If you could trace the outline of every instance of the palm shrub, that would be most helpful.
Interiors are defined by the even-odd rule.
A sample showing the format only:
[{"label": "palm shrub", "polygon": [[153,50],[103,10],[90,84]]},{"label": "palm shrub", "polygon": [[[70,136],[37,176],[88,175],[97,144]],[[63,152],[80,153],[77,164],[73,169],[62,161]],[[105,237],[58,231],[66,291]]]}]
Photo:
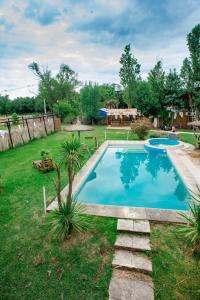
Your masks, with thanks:
[{"label": "palm shrub", "polygon": [[83,216],[86,212],[85,206],[84,206],[76,201],[73,201],[71,207],[66,203],[68,202],[62,202],[59,207],[59,208],[54,210],[51,214],[50,218],[50,222],[52,227],[52,233],[62,239],[66,239],[69,235],[71,232],[72,227],[76,232],[81,232],[85,231],[88,227],[89,223],[88,224],[88,219],[84,216]]},{"label": "palm shrub", "polygon": [[187,222],[187,224],[182,226],[179,230],[179,232],[183,234],[190,242],[192,245],[193,249],[193,253],[198,252],[200,252],[200,194],[194,194],[193,192],[192,196],[192,200],[190,204],[189,203],[190,212],[190,216],[187,215],[183,213],[181,215]]},{"label": "palm shrub", "polygon": [[[54,162],[54,168],[56,172],[57,178],[53,180],[56,190],[57,194],[58,208],[54,210],[51,214],[50,218],[50,222],[52,226],[52,232],[62,239],[67,238],[72,232],[72,230],[78,231],[80,232],[85,230],[88,226],[88,220],[86,216],[82,216],[85,214],[86,210],[85,206],[80,203],[73,201],[72,192],[72,187],[75,174],[80,162],[82,156],[81,151],[81,145],[79,140],[72,134],[67,140],[67,141],[62,144],[61,151],[62,156],[59,163]],[[67,170],[68,184],[68,190],[66,202],[63,202],[61,198],[61,168],[63,164],[65,165]]]},{"label": "palm shrub", "polygon": [[65,165],[67,170],[68,182],[68,189],[67,202],[69,207],[71,207],[72,203],[72,185],[76,170],[80,164],[80,160],[82,156],[81,151],[81,144],[79,140],[73,135],[71,135],[68,140],[63,143],[62,145],[62,149],[63,161]]}]

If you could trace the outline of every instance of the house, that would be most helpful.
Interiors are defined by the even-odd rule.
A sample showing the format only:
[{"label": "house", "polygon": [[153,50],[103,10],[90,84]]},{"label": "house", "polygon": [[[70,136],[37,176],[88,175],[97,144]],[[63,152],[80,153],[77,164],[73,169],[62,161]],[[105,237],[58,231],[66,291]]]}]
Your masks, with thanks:
[{"label": "house", "polygon": [[128,109],[129,108],[121,109],[112,109],[103,108],[98,111],[99,120],[99,124],[117,127],[129,126],[130,124],[131,123],[137,120],[142,122],[146,124],[148,127],[152,127],[152,123],[150,119],[148,118],[143,117],[140,113],[136,108],[132,108]]}]

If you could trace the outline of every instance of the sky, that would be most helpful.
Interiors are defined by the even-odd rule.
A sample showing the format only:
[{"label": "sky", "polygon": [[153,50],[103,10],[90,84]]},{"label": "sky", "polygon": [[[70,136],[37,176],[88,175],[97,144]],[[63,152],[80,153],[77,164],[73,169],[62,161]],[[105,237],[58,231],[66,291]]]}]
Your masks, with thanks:
[{"label": "sky", "polygon": [[0,0],[0,94],[9,94],[12,99],[19,96],[34,96],[37,92],[37,80],[32,72],[28,69],[28,65],[35,60],[42,66],[49,67],[55,75],[61,63],[67,64],[78,73],[78,79],[83,82],[88,81],[94,81],[100,83],[119,83],[119,60],[125,45],[130,43],[134,54],[141,66],[142,77],[146,78],[149,71],[155,64],[157,60],[162,60],[164,68],[167,72],[170,68],[180,69],[183,59],[189,56],[186,37],[193,27],[200,22],[200,0],[66,0],[45,0],[41,1],[35,0],[26,1],[22,0]]}]

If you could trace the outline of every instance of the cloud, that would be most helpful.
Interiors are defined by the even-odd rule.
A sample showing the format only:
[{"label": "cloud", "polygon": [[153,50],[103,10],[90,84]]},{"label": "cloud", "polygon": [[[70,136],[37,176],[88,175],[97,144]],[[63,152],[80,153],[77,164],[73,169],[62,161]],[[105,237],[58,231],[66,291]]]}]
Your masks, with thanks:
[{"label": "cloud", "polygon": [[[97,82],[119,82],[119,59],[126,43],[131,43],[133,52],[141,65],[142,74],[144,78],[154,65],[157,59],[162,59],[166,70],[175,67],[179,69],[183,60],[188,54],[186,35],[199,21],[200,10],[199,2],[194,0],[158,1],[123,0],[119,1],[113,0],[91,0],[85,1],[71,0],[65,1],[59,0],[29,1],[22,0],[18,1],[0,1],[0,92],[8,90],[11,97],[23,95],[32,95],[27,85],[37,84],[36,79],[27,67],[32,61],[36,61],[43,65],[48,65],[55,73],[61,63],[69,64],[79,75],[79,80],[86,81],[93,80]],[[30,89],[36,92],[36,86]]]},{"label": "cloud", "polygon": [[29,19],[33,19],[34,21],[38,22],[42,25],[46,26],[51,24],[57,21],[58,17],[61,14],[56,6],[49,5],[44,2],[33,0],[35,1],[30,1],[24,12],[25,17]]}]

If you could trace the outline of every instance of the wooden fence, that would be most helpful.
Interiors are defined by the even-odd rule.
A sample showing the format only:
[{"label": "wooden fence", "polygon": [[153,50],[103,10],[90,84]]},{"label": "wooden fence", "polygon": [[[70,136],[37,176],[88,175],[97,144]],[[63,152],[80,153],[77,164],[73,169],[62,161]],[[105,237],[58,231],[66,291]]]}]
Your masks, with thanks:
[{"label": "wooden fence", "polygon": [[8,149],[13,148],[18,145],[27,143],[31,140],[35,138],[39,138],[40,137],[45,136],[55,131],[55,122],[54,115],[45,115],[41,116],[26,118],[20,118],[17,122],[17,124],[13,124],[13,120],[9,118],[8,119],[4,121],[0,121],[1,129],[3,125],[4,130],[0,130],[0,151],[4,151]]}]

